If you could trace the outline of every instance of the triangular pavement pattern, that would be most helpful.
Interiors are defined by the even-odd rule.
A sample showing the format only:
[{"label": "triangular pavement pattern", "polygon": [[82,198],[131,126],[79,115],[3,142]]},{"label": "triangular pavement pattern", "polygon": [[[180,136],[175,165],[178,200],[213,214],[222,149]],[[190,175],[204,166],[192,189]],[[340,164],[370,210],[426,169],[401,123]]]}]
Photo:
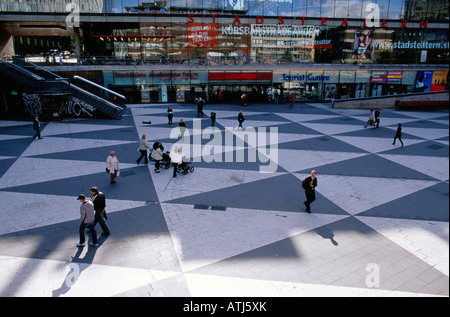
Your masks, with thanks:
[{"label": "triangular pavement pattern", "polygon": [[441,221],[449,223],[449,199],[448,195],[449,191],[449,184],[446,182],[441,182],[432,186],[426,187],[410,194],[374,207],[359,214],[363,216],[392,218],[428,221]]},{"label": "triangular pavement pattern", "polygon": [[418,156],[412,155],[399,155],[379,154],[379,156],[417,171],[430,176],[436,179],[443,180],[449,180],[449,157]]},{"label": "triangular pavement pattern", "polygon": [[286,170],[290,172],[296,172],[308,169],[314,169],[321,166],[338,162],[342,161],[346,161],[351,159],[363,156],[368,155],[367,153],[361,153],[329,151],[298,150],[284,149],[278,149],[278,164]]},{"label": "triangular pavement pattern", "polygon": [[[427,175],[414,170],[397,163],[374,154],[371,154],[348,159],[325,165],[319,166],[317,172],[329,175],[337,174],[335,175],[374,177],[390,179],[392,178],[397,179],[410,179],[431,180],[435,180],[435,179]],[[309,171],[301,171],[304,173]]]},{"label": "triangular pavement pattern", "polygon": [[[172,178],[172,169],[157,174],[152,171],[152,179],[156,189],[160,203],[194,195],[206,193],[234,186],[253,182],[272,177],[277,177],[286,173],[260,173],[259,171],[243,170],[221,169],[215,169],[213,178],[210,177],[211,173],[211,169],[199,168],[195,168],[195,178],[190,175],[181,176],[176,178]],[[148,168],[153,169],[153,167]]]},{"label": "triangular pavement pattern", "polygon": [[336,118],[340,116],[336,115],[332,115],[312,114],[304,114],[284,113],[279,113],[278,116],[282,117],[289,120],[293,122],[298,122],[296,123],[305,122],[318,120],[325,119]]},{"label": "triangular pavement pattern", "polygon": [[425,221],[406,219],[400,219],[360,216],[355,217],[361,221],[400,246],[413,254],[418,258],[432,266],[447,276],[449,276],[449,243],[448,239],[449,233],[449,222]]},{"label": "triangular pavement pattern", "polygon": [[[326,175],[317,173],[318,183],[316,192],[321,194],[347,212],[353,215],[360,213],[380,205],[400,198],[434,185],[438,183],[437,181],[427,180],[384,178],[341,175]],[[296,175],[300,179],[304,178],[304,175]]]},{"label": "triangular pavement pattern", "polygon": [[117,130],[125,128],[129,128],[129,126],[121,125],[104,125],[94,124],[78,123],[74,122],[66,123],[61,122],[57,123],[55,122],[51,122],[40,132],[44,136],[55,136],[64,134],[65,135],[78,134],[76,133],[98,132],[97,137],[102,135],[101,131],[108,130]]},{"label": "triangular pavement pattern", "polygon": [[[0,235],[6,234],[18,231],[41,227],[63,222],[79,219],[80,215],[80,205],[76,195],[72,196],[57,196],[56,200],[54,195],[34,194],[19,192],[14,192],[0,191],[3,198],[10,202],[9,207],[1,211],[2,219],[15,218],[14,222],[8,224],[4,223],[0,224]],[[107,199],[107,210],[108,214],[120,211],[144,206],[146,202],[140,201]],[[85,193],[87,198],[90,199],[90,193]]]},{"label": "triangular pavement pattern", "polygon": [[[106,166],[106,162],[93,162],[70,160],[61,160],[34,158],[20,157],[0,179],[0,189],[24,185],[33,184],[54,180],[68,178],[97,173],[100,171],[105,171]],[[121,163],[121,170],[135,167],[135,164],[131,164]],[[51,166],[53,168],[47,168]]]},{"label": "triangular pavement pattern", "polygon": [[[380,269],[380,280],[376,290],[392,290],[404,292],[421,293],[430,288],[430,294],[448,295],[448,277],[433,266],[424,262],[413,254],[352,216],[342,219],[311,230],[235,256],[213,264],[196,269],[190,273],[214,276],[220,267],[221,277],[244,278],[251,272],[252,280],[261,280],[270,281],[274,280],[321,285],[360,288],[366,290],[371,287],[368,283],[373,265]],[[437,288],[433,288],[433,281],[446,279],[447,283],[436,283]],[[348,239],[348,232],[352,233],[352,239]],[[277,270],[270,269],[276,264]],[[318,262],[318,258],[327,260]],[[284,261],[276,261],[279,257]],[[409,279],[415,275],[417,279]]]},{"label": "triangular pavement pattern", "polygon": [[[34,156],[46,154],[73,151],[79,150],[90,151],[96,148],[107,147],[105,146],[112,147],[118,145],[128,144],[133,143],[135,145],[136,141],[103,140],[101,139],[82,139],[72,138],[70,142],[68,142],[67,138],[47,137],[39,141],[39,143],[36,142],[32,143],[22,155],[23,156]],[[105,159],[106,162],[106,156]]]},{"label": "triangular pavement pattern", "polygon": [[317,123],[313,123],[303,122],[302,125],[313,130],[317,131],[322,134],[331,135],[349,132],[358,131],[362,129],[364,129],[364,127],[356,125],[332,124]]},{"label": "triangular pavement pattern", "polygon": [[[395,145],[392,145],[393,137],[389,139],[377,137],[371,136],[373,137],[367,136],[341,136],[337,135],[333,137],[348,144],[360,148],[368,152],[377,153],[393,149]],[[408,145],[416,144],[417,143],[424,142],[424,140],[420,139],[408,139]]]},{"label": "triangular pavement pattern", "polygon": [[349,215],[304,214],[275,211],[270,212],[255,210],[249,210],[230,208],[226,211],[202,210],[194,209],[192,205],[186,205],[163,203],[162,207],[183,271],[186,272],[263,246],[324,225],[341,219]]},{"label": "triangular pavement pattern", "polygon": [[[304,192],[301,186],[301,180],[290,174],[285,174],[261,180],[225,188],[205,193],[172,200],[167,202],[178,204],[195,205],[216,206],[228,208],[252,209],[269,211],[274,210],[305,213],[304,201],[306,200]],[[314,204],[313,210],[323,214],[328,214],[347,215],[347,212],[340,208],[332,201],[317,193],[317,200]]]}]

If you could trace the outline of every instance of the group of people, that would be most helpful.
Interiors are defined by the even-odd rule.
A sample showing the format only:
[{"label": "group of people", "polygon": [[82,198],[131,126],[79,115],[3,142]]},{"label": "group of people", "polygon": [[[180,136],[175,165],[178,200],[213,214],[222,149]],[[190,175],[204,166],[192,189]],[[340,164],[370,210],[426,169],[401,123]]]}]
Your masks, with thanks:
[{"label": "group of people", "polygon": [[101,236],[105,237],[111,234],[109,227],[106,221],[107,217],[105,207],[106,209],[106,199],[104,194],[99,191],[97,187],[91,187],[90,190],[92,197],[89,201],[84,194],[80,194],[77,199],[81,202],[80,211],[80,218],[79,237],[79,241],[76,246],[79,247],[84,247],[86,244],[85,230],[89,229],[92,235],[92,240],[89,244],[92,246],[98,246],[98,238],[97,233],[95,228],[98,223],[103,231]]},{"label": "group of people", "polygon": [[[380,115],[381,111],[379,107],[375,109],[376,110],[370,109],[370,115],[365,125],[364,124],[364,128],[367,128],[367,126],[373,126],[374,129],[379,128],[380,120]],[[395,145],[397,138],[400,142],[403,148],[404,144],[402,140],[402,127],[401,123],[398,123],[396,132],[394,136],[394,139],[392,144]]]},{"label": "group of people", "polygon": [[[98,246],[98,239],[95,226],[99,223],[103,232],[101,236],[110,236],[110,231],[106,219],[106,202],[105,195],[99,191],[96,186],[89,189],[93,197],[89,201],[84,194],[80,194],[77,199],[81,202],[80,211],[80,225],[79,232],[80,238],[77,247],[85,247],[85,229],[90,229],[92,236],[91,246]],[[302,186],[305,192],[306,200],[304,204],[308,213],[311,213],[311,205],[315,200],[315,189],[317,186],[316,170],[313,170],[310,175],[302,181]],[[110,175],[110,180],[111,184],[115,184],[120,171],[119,161],[114,151],[111,151],[106,161],[106,170]],[[152,158],[155,162],[155,172],[160,174],[160,163],[163,159],[163,153],[164,149],[161,143],[155,141],[151,154]],[[143,134],[140,140],[138,151],[141,153],[136,162],[139,165],[143,158],[146,165],[149,161],[148,152],[150,146],[147,140],[147,135]],[[176,147],[170,155],[170,159],[173,167],[173,177],[177,177],[177,172],[178,166],[184,162],[185,158],[179,147]],[[374,129],[379,128],[380,122],[380,108],[374,109],[370,109],[370,116],[364,127],[373,126]],[[32,139],[41,138],[40,127],[39,117],[35,116],[33,123],[33,127],[36,132]],[[204,117],[203,109],[205,102],[201,97],[197,99],[197,117]],[[402,127],[399,122],[397,129],[392,145],[395,145],[397,138],[403,148],[402,133]],[[243,125],[245,118],[242,109],[237,116],[238,128],[244,130]],[[171,106],[167,110],[169,128],[173,126],[174,111]],[[181,118],[179,125],[181,136],[183,140],[186,130],[186,123]],[[216,120],[216,113],[211,112],[211,126],[214,127]],[[245,96],[242,103],[245,104]],[[295,101],[293,97],[291,104]]]}]

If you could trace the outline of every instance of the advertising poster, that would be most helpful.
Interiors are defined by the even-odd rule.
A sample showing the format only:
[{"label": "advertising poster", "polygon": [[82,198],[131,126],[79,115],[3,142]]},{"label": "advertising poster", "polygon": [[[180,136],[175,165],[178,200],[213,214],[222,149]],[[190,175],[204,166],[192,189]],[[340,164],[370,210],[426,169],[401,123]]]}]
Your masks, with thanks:
[{"label": "advertising poster", "polygon": [[188,23],[188,46],[193,47],[210,48],[217,47],[218,43],[218,33],[217,24],[209,23]]},{"label": "advertising poster", "polygon": [[444,91],[447,85],[448,71],[434,71],[433,74],[431,82],[431,87],[430,91]]},{"label": "advertising poster", "polygon": [[433,71],[418,71],[415,86],[415,92],[430,92],[431,90],[431,86],[433,75]]},{"label": "advertising poster", "polygon": [[354,36],[354,40],[352,54],[352,58],[365,59],[373,59],[373,31],[368,29],[363,30],[359,30],[355,31]]}]

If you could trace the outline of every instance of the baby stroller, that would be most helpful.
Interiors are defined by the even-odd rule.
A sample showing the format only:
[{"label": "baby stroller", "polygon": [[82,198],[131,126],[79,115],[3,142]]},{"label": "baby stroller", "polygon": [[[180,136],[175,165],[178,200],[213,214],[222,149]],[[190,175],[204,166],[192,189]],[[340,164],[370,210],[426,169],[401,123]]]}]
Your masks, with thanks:
[{"label": "baby stroller", "polygon": [[162,157],[164,158],[160,161],[160,165],[166,169],[169,169],[171,165],[171,163],[170,152],[168,151],[164,153],[163,153]]},{"label": "baby stroller", "polygon": [[[162,155],[162,159],[160,162],[160,166],[161,166],[167,169],[169,168],[171,164],[171,161],[168,150],[167,152],[163,153]],[[152,148],[150,148],[149,160],[155,162],[155,160],[152,156],[153,151],[157,149],[158,147],[162,150],[160,151],[164,151],[164,147],[161,143],[157,142],[155,142]]]},{"label": "baby stroller", "polygon": [[183,175],[185,175],[189,173],[189,172],[193,173],[195,169],[195,167],[191,165],[193,163],[190,161],[184,161],[183,159],[183,163],[179,165],[178,165],[177,169],[177,173],[183,173]]}]

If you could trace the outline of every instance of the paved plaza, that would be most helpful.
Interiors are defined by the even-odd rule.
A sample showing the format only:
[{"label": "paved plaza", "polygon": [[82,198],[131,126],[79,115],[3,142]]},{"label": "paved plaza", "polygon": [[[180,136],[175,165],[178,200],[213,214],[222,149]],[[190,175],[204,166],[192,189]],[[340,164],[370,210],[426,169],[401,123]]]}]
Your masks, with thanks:
[{"label": "paved plaza", "polygon": [[[382,110],[380,128],[363,128],[369,111],[333,109],[327,104],[297,104],[292,110],[286,105],[251,105],[243,109],[246,131],[236,131],[239,105],[205,105],[205,118],[197,119],[196,106],[189,104],[174,104],[174,127],[183,118],[188,129],[182,150],[189,153],[196,171],[172,179],[172,168],[155,173],[153,163],[137,165],[139,138],[145,133],[151,144],[157,140],[168,150],[178,141],[178,130],[167,126],[167,105],[131,105],[122,120],[67,119],[60,122],[43,122],[41,140],[33,141],[32,122],[18,120],[0,121],[0,296],[147,296],[194,297],[215,296],[228,297],[355,296],[449,296],[449,111],[434,112]],[[110,236],[100,238],[98,247],[77,248],[80,204],[76,199],[81,192],[89,198],[92,185],[106,194]],[[317,171],[318,185],[311,213],[305,212],[305,195],[300,183],[313,169]],[[112,149],[120,161],[121,172],[116,184],[110,184],[105,162]],[[392,143],[398,123],[402,123],[404,147]],[[216,128],[210,128],[210,111],[217,113]]]}]

